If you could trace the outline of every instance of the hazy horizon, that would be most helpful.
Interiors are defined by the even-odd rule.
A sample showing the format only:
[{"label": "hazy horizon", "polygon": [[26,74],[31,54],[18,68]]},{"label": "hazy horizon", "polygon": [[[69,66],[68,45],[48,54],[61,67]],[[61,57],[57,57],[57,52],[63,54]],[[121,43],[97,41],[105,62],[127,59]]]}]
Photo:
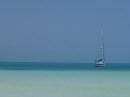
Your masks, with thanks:
[{"label": "hazy horizon", "polygon": [[[99,43],[100,31],[103,30],[104,34],[105,54],[106,62],[110,63],[113,62],[130,63],[130,21],[130,12],[129,14],[130,6],[130,1],[128,0],[86,0],[67,0],[63,1],[59,0],[20,0],[22,1],[16,0],[1,0],[0,3],[0,35],[0,61],[12,61],[27,62],[31,62],[35,61],[36,62],[89,62],[93,63],[97,56],[98,49]],[[100,25],[103,25],[101,29]]]}]

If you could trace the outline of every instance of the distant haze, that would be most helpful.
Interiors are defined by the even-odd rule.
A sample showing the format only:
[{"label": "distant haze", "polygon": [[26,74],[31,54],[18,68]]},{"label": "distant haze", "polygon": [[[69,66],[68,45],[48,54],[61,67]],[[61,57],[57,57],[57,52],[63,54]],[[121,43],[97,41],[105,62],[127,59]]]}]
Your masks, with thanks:
[{"label": "distant haze", "polygon": [[[105,55],[107,62],[130,62],[130,0],[0,0],[0,61],[27,61],[50,62],[94,62],[97,56],[100,34],[101,29],[102,29],[104,33]],[[103,25],[102,27],[99,25]]]}]

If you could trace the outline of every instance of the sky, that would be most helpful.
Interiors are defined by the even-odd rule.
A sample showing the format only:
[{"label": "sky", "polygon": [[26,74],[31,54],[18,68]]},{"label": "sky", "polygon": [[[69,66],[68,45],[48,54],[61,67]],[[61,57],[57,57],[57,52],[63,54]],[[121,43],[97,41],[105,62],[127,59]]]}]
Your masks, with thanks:
[{"label": "sky", "polygon": [[104,35],[104,46],[106,62],[130,62],[130,0],[0,0],[0,61],[21,61],[52,62],[94,62],[97,57],[100,37],[100,32],[103,31]]}]

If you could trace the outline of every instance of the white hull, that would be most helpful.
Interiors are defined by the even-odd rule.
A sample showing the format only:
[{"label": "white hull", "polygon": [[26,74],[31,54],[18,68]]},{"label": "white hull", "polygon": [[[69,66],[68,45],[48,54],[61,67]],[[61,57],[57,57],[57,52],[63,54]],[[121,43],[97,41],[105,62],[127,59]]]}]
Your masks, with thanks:
[{"label": "white hull", "polygon": [[104,67],[105,66],[104,62],[97,62],[96,65],[96,67]]}]

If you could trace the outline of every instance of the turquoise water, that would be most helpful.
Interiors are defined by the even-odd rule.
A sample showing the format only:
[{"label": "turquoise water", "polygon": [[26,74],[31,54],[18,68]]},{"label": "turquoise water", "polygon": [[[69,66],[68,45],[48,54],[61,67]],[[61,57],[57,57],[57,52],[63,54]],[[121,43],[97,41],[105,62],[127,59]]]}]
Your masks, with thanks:
[{"label": "turquoise water", "polygon": [[[81,69],[72,69],[74,68],[62,70],[64,69],[57,69],[51,70],[53,69],[47,70],[40,70],[33,70],[28,69],[22,70],[17,69],[19,70],[13,69],[9,70],[4,68],[0,70],[0,97],[130,97],[130,79],[129,74],[130,76],[130,71],[128,68],[126,69],[114,69],[110,70],[110,68],[108,69]],[[123,65],[127,67],[129,67],[127,65]]]}]

